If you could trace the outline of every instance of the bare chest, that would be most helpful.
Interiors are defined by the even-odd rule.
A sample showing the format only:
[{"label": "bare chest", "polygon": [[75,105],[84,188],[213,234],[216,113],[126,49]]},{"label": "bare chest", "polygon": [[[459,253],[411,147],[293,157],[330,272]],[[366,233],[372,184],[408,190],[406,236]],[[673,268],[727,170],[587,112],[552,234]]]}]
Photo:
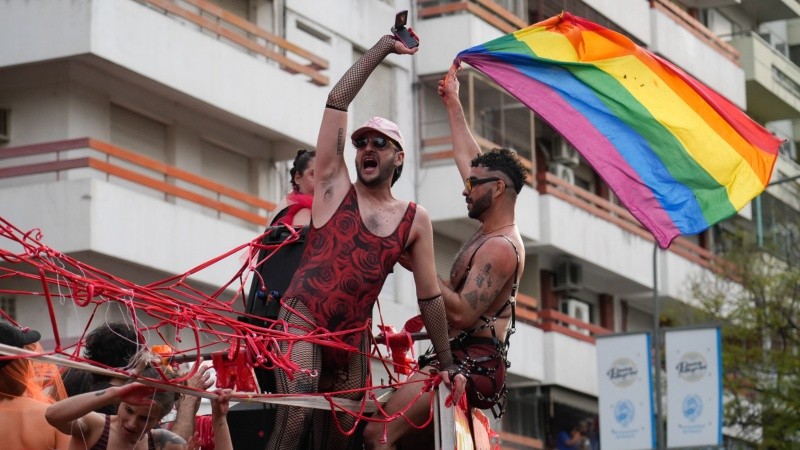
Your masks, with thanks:
[{"label": "bare chest", "polygon": [[485,238],[482,234],[478,233],[469,240],[465,242],[457,254],[451,269],[450,278],[450,286],[454,288],[460,288],[461,281],[468,272],[470,268],[470,262],[477,249],[485,242]]},{"label": "bare chest", "polygon": [[385,237],[391,235],[397,228],[402,220],[406,210],[407,205],[402,202],[394,201],[390,203],[384,203],[372,202],[368,200],[359,200],[359,210],[362,221],[367,230],[376,236]]}]

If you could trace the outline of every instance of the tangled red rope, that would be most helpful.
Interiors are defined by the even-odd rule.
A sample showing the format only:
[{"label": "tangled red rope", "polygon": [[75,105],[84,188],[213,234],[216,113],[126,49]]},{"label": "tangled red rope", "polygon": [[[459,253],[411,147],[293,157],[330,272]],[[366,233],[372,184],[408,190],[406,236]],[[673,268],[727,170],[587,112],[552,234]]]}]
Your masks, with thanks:
[{"label": "tangled red rope", "polygon": [[[104,321],[108,307],[116,307],[138,331],[140,341],[148,346],[169,346],[173,355],[200,361],[205,350],[224,348],[229,364],[245,364],[245,372],[257,366],[269,369],[279,368],[290,374],[309,371],[291,361],[291,350],[294,343],[300,340],[354,352],[359,350],[344,343],[341,337],[346,334],[362,332],[370,327],[370,323],[358,329],[330,332],[313,324],[310,318],[301,336],[283,331],[289,324],[270,320],[265,328],[235,319],[243,314],[246,298],[245,289],[249,276],[259,276],[256,269],[263,261],[256,261],[259,251],[266,248],[266,260],[282,246],[293,242],[292,238],[280,244],[265,247],[260,236],[184,273],[145,285],[139,285],[91,266],[42,244],[42,233],[37,229],[23,232],[0,216],[0,294],[14,295],[27,301],[42,301],[42,311],[46,309],[56,347],[42,354],[57,355],[93,366],[126,374],[122,370],[103,366],[80,356],[86,333]],[[336,397],[345,392],[295,395],[261,394],[254,392],[239,392],[233,397],[243,399],[318,396],[326,400],[332,411],[344,412],[360,420],[375,420],[365,414],[367,404],[375,404],[384,415],[375,390],[395,387],[402,382],[390,375],[390,382],[380,386],[368,386],[350,391],[364,393],[358,408],[346,408]],[[246,257],[240,268],[224,285],[208,294],[199,283],[189,281],[191,276],[212,265],[242,254]],[[392,356],[384,358],[377,349],[365,356],[379,359],[387,369],[391,367],[405,371],[412,362],[405,355],[411,346],[408,330],[393,335],[391,328],[383,327]],[[64,342],[59,332],[59,318],[67,307],[90,310],[82,335],[75,343]],[[165,385],[181,383],[193,375],[200,364],[194,364],[192,370],[181,377],[169,380],[164,376],[159,381]],[[419,395],[433,395],[432,389],[441,379],[435,377],[425,380]],[[0,309],[2,318],[14,324],[11,314]],[[286,354],[277,350],[282,342],[289,343]],[[405,408],[384,420],[391,420],[404,415]],[[252,386],[236,384],[239,391],[251,390]],[[340,431],[349,436],[355,428]],[[0,360],[20,356],[4,356],[0,353]],[[188,334],[192,339],[187,343],[184,334]],[[179,348],[172,345],[171,335]]]}]

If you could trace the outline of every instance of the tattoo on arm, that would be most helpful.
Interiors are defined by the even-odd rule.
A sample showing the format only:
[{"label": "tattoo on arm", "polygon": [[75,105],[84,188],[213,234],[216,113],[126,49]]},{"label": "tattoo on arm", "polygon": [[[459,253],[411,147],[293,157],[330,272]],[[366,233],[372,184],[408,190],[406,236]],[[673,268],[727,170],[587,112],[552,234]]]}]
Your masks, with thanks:
[{"label": "tattoo on arm", "polygon": [[341,128],[339,128],[337,134],[337,144],[336,151],[337,155],[342,155],[344,151],[344,130]]},{"label": "tattoo on arm", "polygon": [[169,431],[165,430],[152,430],[155,445],[157,449],[163,450],[168,444],[185,445],[186,441],[179,436]]},{"label": "tattoo on arm", "polygon": [[492,279],[490,271],[492,267],[490,263],[487,263],[484,267],[482,272],[476,276],[476,283],[479,288],[482,288],[485,281],[487,284],[487,288],[491,287],[492,283]]},{"label": "tattoo on arm", "polygon": [[100,390],[95,393],[95,396],[102,396],[105,392],[105,390]]},{"label": "tattoo on arm", "polygon": [[468,293],[462,294],[468,303],[473,310],[477,310],[479,304],[487,308],[497,297],[501,289],[490,289],[495,284],[495,275],[492,271],[492,267],[491,263],[487,263],[480,272],[476,275],[475,280],[476,289]]},{"label": "tattoo on arm", "polygon": [[473,310],[477,310],[478,299],[478,295],[476,291],[474,291],[463,295],[465,296],[464,297],[467,301],[470,306]]}]

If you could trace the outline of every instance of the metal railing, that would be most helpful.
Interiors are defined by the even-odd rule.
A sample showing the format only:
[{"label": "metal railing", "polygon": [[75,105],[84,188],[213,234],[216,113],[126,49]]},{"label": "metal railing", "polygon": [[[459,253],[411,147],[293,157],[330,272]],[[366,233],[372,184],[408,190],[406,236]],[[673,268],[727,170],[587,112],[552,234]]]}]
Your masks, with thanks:
[{"label": "metal railing", "polygon": [[[253,23],[207,0],[183,0],[179,3],[173,0],[133,0],[198,26],[202,30],[206,30],[227,41],[245,50],[262,56],[277,63],[281,69],[293,74],[299,73],[309,77],[309,81],[320,86],[329,85],[329,78],[319,71],[329,68],[328,60],[298,46],[281,37],[262,29]],[[297,58],[306,61],[298,63]]]},{"label": "metal railing", "polygon": [[573,338],[594,344],[596,335],[597,336],[613,333],[613,331],[600,326],[589,323],[552,309],[544,309],[539,312],[540,320],[539,328],[546,332],[556,332],[573,337]]},{"label": "metal railing", "polygon": [[736,64],[740,66],[740,52],[700,22],[678,6],[669,0],[650,0],[650,7],[658,10],[671,17],[677,23],[681,25],[701,40],[705,42],[712,48]]},{"label": "metal railing", "polygon": [[[4,148],[0,154],[0,180],[11,178],[52,174],[55,181],[59,180],[63,173],[84,169],[89,169],[103,173],[110,182],[116,179],[127,181],[162,194],[166,200],[171,197],[182,199],[213,210],[220,214],[227,214],[259,227],[267,224],[266,214],[275,208],[275,204],[250,194],[233,189],[195,174],[102,141],[87,137],[75,139]],[[175,185],[177,180],[182,186]]]},{"label": "metal railing", "polygon": [[424,19],[460,13],[466,13],[471,14],[479,18],[506,33],[510,33],[526,27],[529,25],[526,21],[492,0],[417,0],[417,5],[419,6],[418,15],[420,19]]}]

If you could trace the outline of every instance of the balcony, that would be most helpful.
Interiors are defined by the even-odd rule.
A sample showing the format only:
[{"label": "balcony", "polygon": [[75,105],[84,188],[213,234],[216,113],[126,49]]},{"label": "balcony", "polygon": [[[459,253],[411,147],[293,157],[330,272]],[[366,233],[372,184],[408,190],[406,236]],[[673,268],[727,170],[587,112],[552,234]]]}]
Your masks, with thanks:
[{"label": "balcony", "polygon": [[[275,208],[273,204],[246,193],[234,190],[197,175],[92,138],[83,138],[24,146],[4,148],[0,160],[0,201],[4,206],[3,217],[24,231],[37,227],[43,232],[45,245],[65,253],[83,253],[81,259],[90,264],[100,258],[115,272],[133,271],[131,277],[139,279],[146,270],[151,274],[150,280],[163,278],[158,273],[183,273],[192,267],[180,266],[187,262],[208,261],[254,238],[266,223],[265,214]],[[224,262],[210,266],[192,278],[197,281],[218,286],[225,285],[239,266],[238,258],[227,258]]]},{"label": "balcony", "polygon": [[[213,115],[224,116],[225,121],[237,120],[240,127],[264,133],[268,130],[306,142],[314,142],[319,120],[294,120],[278,108],[267,106],[293,104],[324,104],[328,89],[327,60],[319,55],[331,45],[321,43],[311,51],[291,41],[279,37],[204,0],[195,0],[178,2],[165,0],[77,0],[69,2],[46,2],[42,4],[23,1],[0,2],[0,41],[9,43],[0,49],[0,67],[7,71],[33,66],[61,62],[90,69],[108,82],[119,82],[126,87],[120,95],[134,86],[156,94],[161,98]],[[94,83],[91,87],[100,89],[108,83]]]},{"label": "balcony", "polygon": [[504,8],[494,1],[490,0],[418,0],[418,23],[414,27],[422,39],[423,46],[426,42],[435,42],[436,46],[429,46],[417,56],[417,70],[420,75],[442,72],[457,53],[465,49],[515,31],[528,25],[527,21]]},{"label": "balcony", "polygon": [[707,85],[712,86],[715,90],[740,107],[745,108],[744,72],[740,66],[739,51],[691,16],[668,0],[652,0],[651,5],[652,31],[653,36],[649,50],[664,57]]},{"label": "balcony", "polygon": [[800,17],[800,4],[795,0],[680,0],[685,6],[696,8],[715,8],[722,7],[729,8],[757,19],[758,23],[779,20],[787,20]]},{"label": "balcony", "polygon": [[754,32],[746,32],[732,36],[730,43],[739,50],[745,74],[747,97],[747,112],[757,120],[761,122],[795,118],[800,116],[800,68],[789,59],[786,53],[788,49],[785,43],[777,42],[768,42],[769,36],[763,37]]}]

